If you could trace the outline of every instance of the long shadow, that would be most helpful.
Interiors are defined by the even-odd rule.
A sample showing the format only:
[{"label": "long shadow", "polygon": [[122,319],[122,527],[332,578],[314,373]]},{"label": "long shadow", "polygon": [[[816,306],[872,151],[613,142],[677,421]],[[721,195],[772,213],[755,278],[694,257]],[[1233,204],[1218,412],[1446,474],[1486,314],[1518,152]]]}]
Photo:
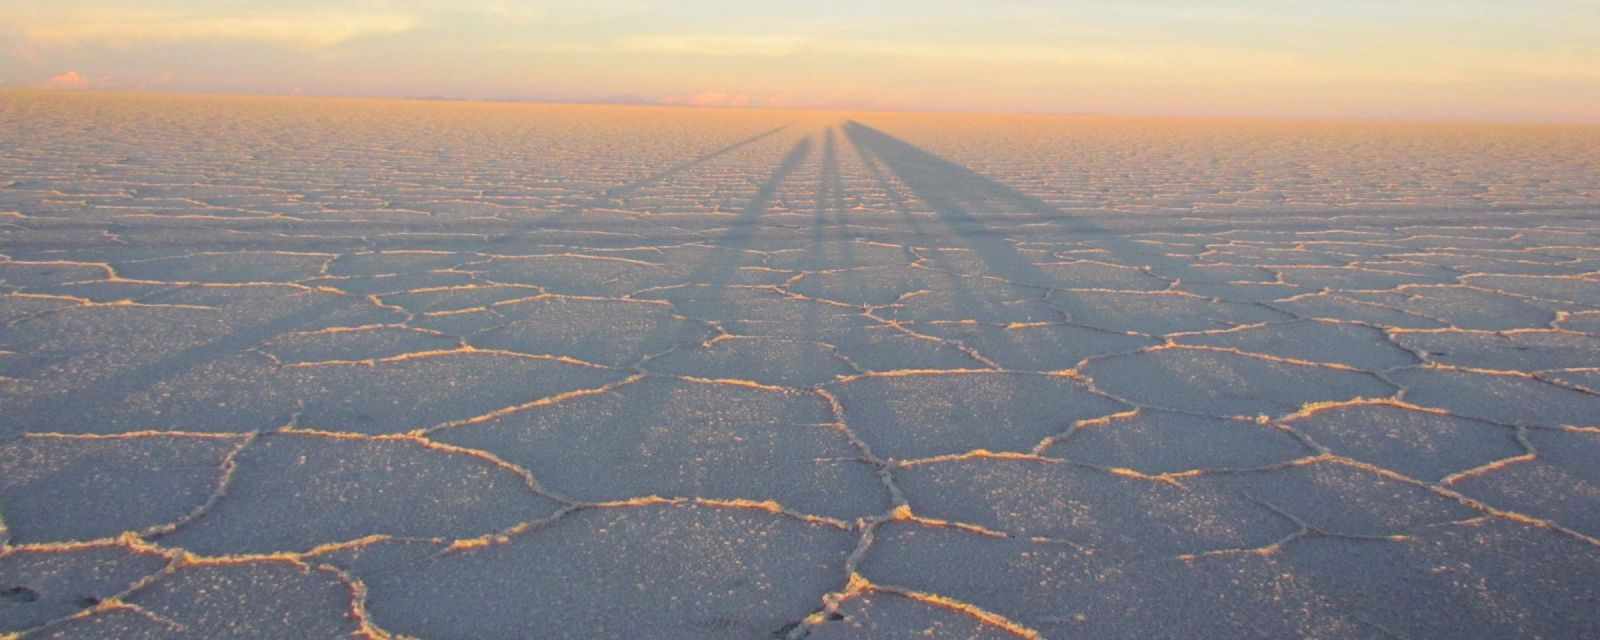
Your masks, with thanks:
[{"label": "long shadow", "polygon": [[[39,403],[24,410],[24,415],[38,415],[50,423],[66,415],[70,407],[84,398],[124,398],[154,384],[165,376],[238,353],[267,339],[302,327],[331,310],[342,301],[333,299],[245,329],[104,379],[85,389]],[[715,241],[713,254],[690,276],[690,282],[707,283],[720,299],[720,292],[738,268],[745,249],[753,238],[759,220],[788,176],[810,155],[811,143],[808,138],[799,142],[789,151],[733,222],[732,226]],[[670,323],[663,323],[655,330],[664,333],[670,331]],[[12,436],[0,425],[0,442]],[[778,132],[774,130],[760,137]]]},{"label": "long shadow", "polygon": [[[834,232],[833,239],[839,243],[842,261],[839,267],[854,267],[856,261],[852,244],[854,241],[846,219],[845,202],[845,185],[841,174],[839,159],[837,154],[835,129],[830,127],[826,132],[824,142],[823,164],[819,180],[818,212],[820,223]],[[858,284],[860,276],[852,271],[849,275],[849,282]],[[830,216],[832,225],[828,225]]]},{"label": "long shadow", "polygon": [[[913,214],[903,195],[888,179],[872,151],[856,143],[854,147],[863,165],[889,200],[891,208],[912,231],[912,237],[924,240],[938,250],[937,236],[924,228],[922,224]],[[953,290],[956,303],[963,308],[977,308],[981,306],[987,310],[990,306],[987,301],[981,300],[975,296],[969,287],[957,285]],[[964,282],[961,270],[950,263],[948,258],[941,252],[936,252],[928,259],[939,271],[945,274],[954,282]],[[914,254],[907,257],[921,257]]]},{"label": "long shadow", "polygon": [[[809,262],[803,265],[805,271],[813,273],[825,269],[849,268],[854,266],[855,258],[843,219],[844,184],[841,175],[834,128],[828,127],[822,138],[821,163],[815,197]],[[811,341],[832,344],[820,331],[821,318],[818,304],[807,304],[805,315],[805,337]],[[839,251],[838,263],[829,263],[827,252],[828,244],[836,244]],[[849,283],[859,283],[859,275],[849,271],[846,276]]]},{"label": "long shadow", "polygon": [[[810,155],[812,143],[808,136],[796,143],[786,154],[726,230],[711,243],[711,253],[686,277],[685,286],[704,288],[705,296],[696,296],[697,304],[720,305],[727,286],[739,268],[759,226],[760,218],[766,211],[785,181]],[[657,323],[643,344],[655,344],[664,339],[673,331],[671,319]],[[651,354],[635,354],[642,358]]]},{"label": "long shadow", "polygon": [[974,290],[965,284],[969,280],[956,265],[951,264],[949,259],[943,252],[939,237],[926,229],[912,212],[903,194],[890,182],[879,161],[870,149],[858,144],[852,144],[855,151],[868,173],[889,200],[891,208],[911,230],[913,238],[923,240],[935,249],[927,258],[934,270],[942,274],[953,284],[951,292],[955,306],[960,309],[975,311],[982,310],[987,318],[999,315],[992,301],[978,296]]},{"label": "long shadow", "polygon": [[[710,248],[709,253],[685,277],[676,290],[691,293],[690,299],[695,305],[720,308],[728,286],[741,266],[760,226],[760,218],[765,213],[786,180],[810,155],[812,143],[808,136],[800,140],[786,153],[740,211],[717,236],[705,242]],[[669,344],[679,347],[686,338],[677,334],[677,320],[670,316],[659,320],[646,332],[639,344],[647,346],[639,352],[628,354],[629,365],[635,367],[660,353],[650,352],[648,345]],[[684,313],[691,318],[701,314]],[[658,298],[671,301],[670,295]]]},{"label": "long shadow", "polygon": [[1047,286],[1055,286],[1055,280],[1036,266],[1013,246],[1007,237],[991,230],[970,213],[964,203],[1007,194],[1010,188],[878,131],[852,121],[846,124],[846,130],[853,143],[892,171],[913,194],[930,206],[943,224],[982,260],[988,271],[1014,283]]},{"label": "long shadow", "polygon": [[[1095,235],[1098,245],[1109,250],[1113,256],[1133,266],[1146,267],[1168,278],[1181,278],[1191,271],[1188,265],[1149,247],[1122,238],[1116,233],[1083,219],[1070,216],[1041,200],[873,128],[851,121],[845,125],[847,135],[858,147],[869,152],[891,170],[920,199],[929,205],[938,217],[963,243],[980,257],[989,272],[1016,284],[1061,290],[1071,286],[1044,272],[1018,251],[1007,236],[990,228],[968,210],[986,202],[999,202],[1034,214],[1069,231]],[[1078,317],[1081,306],[1072,295],[1058,295],[1051,302],[1070,316]]]},{"label": "long shadow", "polygon": [[816,239],[821,240],[824,230],[829,226],[837,226],[840,222],[839,217],[842,212],[843,184],[841,176],[834,128],[825,129],[822,143],[821,162],[815,206],[817,231]]},{"label": "long shadow", "polygon": [[[202,365],[243,353],[246,349],[278,335],[303,328],[344,302],[335,298],[305,308],[297,312],[275,318],[262,324],[246,327],[212,341],[170,354],[156,361],[137,366],[97,381],[90,386],[43,399],[33,405],[16,412],[15,416],[27,416],[28,422],[15,422],[15,433],[7,433],[5,424],[0,424],[0,442],[4,442],[29,430],[71,431],[84,425],[65,424],[69,420],[83,419],[73,410],[86,404],[113,405],[136,393],[146,390],[160,381],[179,375]],[[276,423],[286,422],[293,412],[291,407],[280,416],[272,416]],[[263,424],[250,427],[264,429],[275,425]]]},{"label": "long shadow", "polygon": [[[800,265],[804,272],[811,273],[821,269],[825,260],[824,250],[827,233],[828,202],[832,185],[829,179],[830,174],[836,176],[838,171],[835,149],[835,137],[831,128],[825,132],[822,144],[820,175],[814,200],[814,215],[811,231],[811,240],[808,260]],[[806,305],[803,320],[806,327],[806,338],[815,341],[821,341],[819,328],[820,322],[820,311],[813,305]]]},{"label": "long shadow", "polygon": [[[810,156],[812,141],[807,137],[796,143],[784,157],[723,234],[715,240],[713,254],[690,275],[690,281],[719,285],[725,284],[739,265],[739,259],[752,242],[760,218],[771,204],[777,193],[790,174]],[[731,259],[717,259],[731,255]]]},{"label": "long shadow", "polygon": [[854,266],[855,258],[844,210],[845,187],[842,179],[834,129],[830,127],[826,131],[823,139],[822,162],[818,183],[816,209],[817,241],[831,240],[839,244],[842,262],[836,265],[825,265],[834,268],[845,268]]},{"label": "long shadow", "polygon": [[680,174],[694,167],[774,135],[785,129],[790,125],[783,125],[708,152],[690,159],[682,161],[647,177],[622,185],[606,189],[603,193],[602,199],[610,199],[627,197],[650,185]]},{"label": "long shadow", "polygon": [[1042,216],[1044,220],[1070,231],[1095,235],[1097,240],[1117,257],[1138,259],[1139,263],[1175,277],[1188,270],[1188,265],[1145,246],[1120,238],[1119,234],[1080,217],[1071,216],[1044,201],[866,125],[851,121],[845,125],[847,133],[857,145],[867,148],[895,173],[918,197],[928,203],[945,223],[960,231],[971,231],[967,241],[999,272],[1040,274],[1009,243],[997,239],[984,223],[971,215],[967,208],[972,204],[997,200],[1019,209]]},{"label": "long shadow", "polygon": [[[923,191],[941,201],[966,201],[992,199],[1007,201],[1027,211],[1065,218],[1069,216],[1042,200],[1019,191],[1003,183],[977,173],[964,166],[940,157],[874,128],[855,121],[849,121],[844,125],[847,133],[856,144],[866,147],[881,159],[921,197]],[[1080,224],[1084,230],[1100,230],[1091,224]],[[969,218],[967,222],[983,226]]]},{"label": "long shadow", "polygon": [[[704,295],[695,295],[694,300],[697,305],[721,307],[726,288],[739,268],[758,231],[763,216],[790,175],[808,159],[813,144],[808,136],[796,143],[783,157],[727,229],[711,241],[712,251],[691,273],[685,282],[686,288],[704,289]],[[627,420],[620,428],[632,429],[635,436],[654,426],[650,421],[659,419],[671,394],[657,394],[632,395],[628,400],[627,413],[636,419]],[[684,345],[674,336],[676,321],[670,317],[656,322],[641,345],[649,345],[667,341],[670,337],[678,349]],[[635,362],[656,354],[636,353]],[[641,368],[648,371],[650,363],[644,362]],[[699,314],[683,314],[694,317]]]}]

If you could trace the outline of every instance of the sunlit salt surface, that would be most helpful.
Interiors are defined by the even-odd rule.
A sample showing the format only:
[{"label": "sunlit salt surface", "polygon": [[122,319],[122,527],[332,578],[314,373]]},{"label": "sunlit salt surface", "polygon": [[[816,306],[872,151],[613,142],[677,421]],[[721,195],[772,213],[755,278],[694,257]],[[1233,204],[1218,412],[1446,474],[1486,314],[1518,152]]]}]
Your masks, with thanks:
[{"label": "sunlit salt surface", "polygon": [[0,547],[0,636],[36,638],[411,637],[429,638],[1600,637],[1600,129],[905,115],[12,92],[0,94]]}]

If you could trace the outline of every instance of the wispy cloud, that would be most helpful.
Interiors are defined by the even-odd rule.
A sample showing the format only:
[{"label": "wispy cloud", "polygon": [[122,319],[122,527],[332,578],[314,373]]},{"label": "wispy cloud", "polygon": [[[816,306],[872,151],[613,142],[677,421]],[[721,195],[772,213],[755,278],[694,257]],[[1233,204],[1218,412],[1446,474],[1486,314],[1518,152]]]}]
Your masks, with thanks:
[{"label": "wispy cloud", "polygon": [[249,41],[312,48],[332,46],[363,36],[404,32],[418,27],[418,18],[407,14],[310,10],[299,12],[270,12],[217,15],[195,12],[128,9],[96,9],[71,11],[33,16],[10,16],[26,39],[44,45],[73,45],[87,43],[111,45],[168,41]]},{"label": "wispy cloud", "polygon": [[627,37],[617,40],[617,49],[630,52],[686,54],[737,57],[780,57],[796,53],[806,41],[804,37],[792,35],[644,35]]}]

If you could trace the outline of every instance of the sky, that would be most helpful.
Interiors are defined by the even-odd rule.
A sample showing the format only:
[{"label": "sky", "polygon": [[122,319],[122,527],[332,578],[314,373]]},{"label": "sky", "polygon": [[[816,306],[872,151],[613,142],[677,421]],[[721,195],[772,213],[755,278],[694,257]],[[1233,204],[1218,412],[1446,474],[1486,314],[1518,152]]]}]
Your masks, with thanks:
[{"label": "sky", "polygon": [[703,105],[958,111],[1600,122],[1600,0],[1325,1],[1251,0],[1229,3],[1148,1],[922,0],[763,2],[604,0],[525,2],[499,0],[0,0],[0,86],[239,93],[626,102]]}]

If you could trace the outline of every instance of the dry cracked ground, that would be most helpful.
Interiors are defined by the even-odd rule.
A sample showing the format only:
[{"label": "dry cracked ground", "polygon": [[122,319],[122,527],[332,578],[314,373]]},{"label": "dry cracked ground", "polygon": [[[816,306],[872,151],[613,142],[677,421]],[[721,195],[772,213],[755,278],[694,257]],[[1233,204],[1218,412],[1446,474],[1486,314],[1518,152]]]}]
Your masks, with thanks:
[{"label": "dry cracked ground", "polygon": [[1200,122],[13,93],[0,95],[0,638],[741,638],[1600,637],[1600,133],[1591,129]]}]

